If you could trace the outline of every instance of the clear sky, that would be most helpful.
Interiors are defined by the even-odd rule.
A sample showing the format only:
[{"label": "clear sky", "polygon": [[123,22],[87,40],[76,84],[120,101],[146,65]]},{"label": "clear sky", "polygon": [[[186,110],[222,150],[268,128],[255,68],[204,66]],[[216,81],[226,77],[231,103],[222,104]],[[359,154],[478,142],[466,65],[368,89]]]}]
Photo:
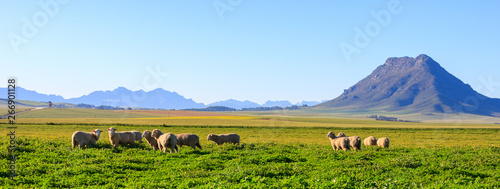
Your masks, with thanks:
[{"label": "clear sky", "polygon": [[500,1],[344,1],[322,0],[314,1],[276,0],[140,1],[96,1],[62,1],[50,0],[28,1],[14,1],[0,0],[0,74],[5,80],[11,76],[17,77],[19,86],[47,94],[57,94],[67,98],[78,97],[96,90],[112,90],[120,86],[135,90],[142,89],[148,91],[158,87],[181,94],[198,102],[207,103],[228,99],[245,100],[263,103],[267,100],[288,100],[294,103],[304,100],[327,100],[335,98],[346,89],[365,77],[389,57],[429,55],[450,72],[487,96],[500,98]]}]

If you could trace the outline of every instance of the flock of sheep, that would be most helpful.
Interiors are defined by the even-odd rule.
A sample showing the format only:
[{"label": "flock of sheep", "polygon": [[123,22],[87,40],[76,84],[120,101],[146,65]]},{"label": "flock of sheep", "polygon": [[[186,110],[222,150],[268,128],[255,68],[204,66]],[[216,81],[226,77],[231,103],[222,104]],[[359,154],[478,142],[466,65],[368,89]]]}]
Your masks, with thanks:
[{"label": "flock of sheep", "polygon": [[[110,142],[113,148],[120,145],[132,144],[136,142],[142,143],[142,139],[144,138],[154,150],[160,150],[166,153],[169,148],[171,153],[178,152],[178,146],[181,147],[185,145],[189,146],[195,150],[197,146],[201,150],[202,148],[199,141],[199,137],[195,134],[185,133],[175,135],[171,133],[164,133],[157,129],[152,131],[146,130],[142,133],[138,131],[134,131],[116,132],[115,127],[111,127],[106,130],[108,130]],[[78,147],[81,148],[90,144],[95,145],[99,139],[101,132],[98,128],[90,132],[77,131],[72,134],[72,148]],[[218,145],[225,143],[230,143],[239,144],[240,136],[233,133],[220,135],[212,134],[208,134],[207,140],[213,141]]]},{"label": "flock of sheep", "polygon": [[[340,132],[336,137],[334,132],[330,131],[327,135],[331,142],[333,149],[337,151],[341,149],[345,151],[350,149],[351,148],[352,148],[356,151],[361,149],[361,138],[357,136],[350,136],[352,137],[347,136],[342,132]],[[384,148],[388,148],[389,146],[389,139],[386,137],[379,138],[378,140],[373,136],[368,136],[370,137],[365,138],[364,143],[365,146],[376,146]]]},{"label": "flock of sheep", "polygon": [[[185,133],[175,135],[171,133],[164,133],[157,129],[152,131],[146,130],[142,133],[138,131],[132,131],[116,132],[115,127],[111,127],[106,130],[108,130],[110,142],[113,148],[120,145],[132,144],[136,142],[142,143],[142,139],[144,138],[154,150],[160,150],[166,153],[169,148],[171,153],[178,152],[178,146],[181,147],[185,145],[189,146],[195,150],[197,146],[201,150],[202,148],[199,141],[199,137],[195,134]],[[346,136],[342,131],[336,136],[331,130],[327,135],[331,142],[333,149],[337,151],[341,149],[345,151],[352,148],[356,151],[361,149],[361,138],[357,136]],[[98,128],[90,132],[77,131],[72,134],[72,148],[78,147],[81,148],[90,144],[95,145],[99,139],[101,132]],[[225,143],[230,143],[239,144],[240,140],[240,136],[233,133],[220,135],[212,134],[207,135],[207,140],[215,142],[217,145],[221,145]],[[385,148],[389,148],[389,139],[385,137],[380,138],[377,140],[374,136],[370,136],[364,139],[364,146],[377,146]]]}]

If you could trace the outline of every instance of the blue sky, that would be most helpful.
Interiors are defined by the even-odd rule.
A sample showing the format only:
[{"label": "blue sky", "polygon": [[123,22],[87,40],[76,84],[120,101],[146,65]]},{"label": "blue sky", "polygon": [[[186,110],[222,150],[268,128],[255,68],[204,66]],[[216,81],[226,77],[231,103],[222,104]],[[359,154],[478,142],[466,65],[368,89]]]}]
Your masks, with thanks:
[{"label": "blue sky", "polygon": [[[294,103],[304,100],[326,100],[335,98],[346,89],[365,77],[389,57],[429,55],[450,72],[487,96],[500,98],[500,62],[498,56],[500,52],[500,1],[471,2],[467,1],[317,1],[278,0],[274,1],[255,0],[175,1],[61,1],[51,0],[29,1],[1,1],[0,3],[0,60],[2,67],[0,74],[5,80],[12,76],[17,77],[19,86],[47,94],[59,94],[66,98],[78,97],[96,90],[112,90],[120,86],[135,90],[142,89],[147,91],[160,87],[200,102],[207,103],[229,99],[248,100],[263,104],[266,100],[289,100]],[[358,49],[346,58],[340,44],[348,44]],[[356,46],[357,29],[368,36],[368,40]],[[381,16],[383,23],[372,14],[390,15],[390,19]],[[30,24],[36,31],[28,30]]]}]

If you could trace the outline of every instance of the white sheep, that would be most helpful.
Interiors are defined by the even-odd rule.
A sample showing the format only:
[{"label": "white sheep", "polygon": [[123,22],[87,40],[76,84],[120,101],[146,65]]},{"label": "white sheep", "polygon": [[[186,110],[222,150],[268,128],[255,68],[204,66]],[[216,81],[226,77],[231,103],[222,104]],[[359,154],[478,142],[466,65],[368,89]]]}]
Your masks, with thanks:
[{"label": "white sheep", "polygon": [[332,148],[337,151],[340,149],[344,150],[345,151],[350,150],[350,146],[349,139],[346,137],[339,137],[339,138],[335,136],[335,134],[331,131],[328,132],[327,136],[331,142]]},{"label": "white sheep", "polygon": [[195,150],[197,146],[201,151],[202,149],[202,148],[199,141],[199,137],[198,136],[194,134],[183,133],[181,134],[176,135],[177,141],[177,145],[180,147],[184,146],[182,145],[187,145],[193,148],[193,150]]},{"label": "white sheep", "polygon": [[377,140],[374,136],[370,136],[364,139],[364,145],[367,146],[376,146],[377,144]]},{"label": "white sheep", "polygon": [[239,144],[240,140],[240,136],[236,134],[232,133],[228,133],[230,134],[223,134],[219,135],[213,134],[209,134],[207,137],[207,141],[213,140],[217,145],[220,145],[224,143],[230,143]]},{"label": "white sheep", "polygon": [[98,129],[96,129],[92,131],[94,132],[87,132],[77,131],[73,133],[72,138],[72,148],[74,149],[77,144],[80,150],[83,146],[89,147],[88,146],[89,143],[93,145],[97,144],[96,143],[99,139],[101,131]]},{"label": "white sheep", "polygon": [[350,146],[352,149],[353,147],[355,151],[360,150],[361,150],[361,138],[358,136],[350,136],[350,137],[345,135],[343,132],[338,132],[340,133],[336,136],[339,137],[347,137],[349,139],[350,143]]},{"label": "white sheep", "polygon": [[167,148],[170,148],[170,152],[172,153],[176,152],[178,152],[177,141],[176,137],[174,134],[170,133],[163,133],[159,130],[158,129],[154,129],[152,133],[152,136],[157,140],[159,149],[163,151],[165,153],[167,152]]},{"label": "white sheep", "polygon": [[132,132],[135,134],[135,140],[139,143],[143,143],[142,139],[143,137],[142,138],[142,133],[138,131],[129,131]]},{"label": "white sheep", "polygon": [[111,145],[113,145],[113,147],[120,145],[130,144],[130,145],[135,143],[136,135],[135,133],[131,132],[116,132],[116,129],[113,127],[111,127],[107,129],[109,133],[109,137]]},{"label": "white sheep", "polygon": [[153,136],[152,138],[152,134],[151,131],[147,130],[145,130],[142,136],[142,137],[146,139],[146,140],[149,144],[154,150],[158,150],[158,145],[157,141]]},{"label": "white sheep", "polygon": [[377,145],[378,147],[387,148],[389,147],[389,143],[390,143],[389,139],[386,137],[381,137],[383,138],[379,138],[377,141]]}]

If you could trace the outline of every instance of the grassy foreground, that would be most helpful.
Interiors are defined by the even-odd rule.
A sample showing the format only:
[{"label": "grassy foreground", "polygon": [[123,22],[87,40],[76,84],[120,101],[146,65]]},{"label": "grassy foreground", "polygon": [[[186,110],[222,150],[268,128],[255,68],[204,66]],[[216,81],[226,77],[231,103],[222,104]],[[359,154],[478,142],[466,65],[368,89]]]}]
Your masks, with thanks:
[{"label": "grassy foreground", "polygon": [[[183,146],[178,154],[167,154],[151,150],[143,144],[111,149],[109,143],[101,142],[97,147],[83,150],[72,150],[66,139],[21,138],[18,142],[18,157],[17,166],[18,176],[13,180],[8,179],[8,157],[5,151],[0,152],[0,186],[24,188],[52,187],[73,188],[77,187],[88,188],[116,188],[120,187],[135,188],[260,188],[353,188],[357,187],[370,188],[413,188],[417,187],[434,188],[465,188],[469,187],[488,188],[500,187],[500,147],[453,147],[431,148],[395,147],[387,149],[368,147],[359,152],[335,152],[328,146],[315,144],[246,143],[239,145],[229,145],[217,146],[213,144],[203,145],[204,149],[199,152]],[[0,147],[6,147],[6,137],[1,137]]]},{"label": "grassy foreground", "polygon": [[[16,170],[18,174],[13,181],[9,179],[9,155],[6,150],[0,151],[0,187],[13,188],[182,188],[422,188],[500,188],[500,125],[488,124],[446,124],[383,122],[368,120],[289,116],[247,115],[234,115],[215,113],[180,111],[119,111],[76,109],[45,109],[20,114],[16,120],[17,154]],[[176,134],[181,133],[193,133],[199,135],[203,150],[194,150],[183,146],[178,154],[166,154],[153,150],[144,143],[111,149],[106,128],[114,126],[119,131],[136,130],[140,131],[158,129]],[[343,132],[350,136],[357,135],[363,139],[369,136],[387,137],[392,141],[389,149],[362,146],[362,151],[334,152],[326,135],[328,131]],[[103,131],[97,146],[85,150],[71,149],[71,136],[74,131],[90,131],[97,128]],[[206,140],[208,133],[238,133],[243,144],[218,146]],[[10,132],[4,119],[0,121],[0,147],[6,149],[10,141],[5,134]]]},{"label": "grassy foreground", "polygon": [[[89,131],[96,128],[104,130],[111,125],[73,125],[19,124],[16,133],[18,137],[16,169],[19,175],[13,180],[9,180],[9,157],[6,150],[0,152],[0,187],[34,188],[47,187],[73,188],[77,187],[116,188],[120,187],[135,188],[284,188],[385,188],[413,188],[417,187],[434,188],[489,188],[500,187],[500,129],[481,129],[377,128],[281,127],[206,126],[178,126],[112,125],[119,130],[150,130],[158,128],[165,132],[180,133],[194,133],[200,136],[200,140],[203,150],[194,150],[183,146],[178,154],[165,154],[158,151],[152,151],[145,143],[111,149],[107,132],[103,132],[97,146],[93,148],[81,150],[72,150],[70,142],[71,133],[77,130]],[[337,132],[341,131],[349,135],[357,135],[363,138],[372,135],[378,137],[386,136],[392,141],[389,149],[362,146],[362,151],[333,152],[326,135],[329,130]],[[211,133],[227,133],[234,132],[241,135],[242,144],[217,146],[212,142],[206,141],[206,134]],[[10,140],[3,134],[0,138],[0,148],[6,149]],[[0,132],[9,133],[5,125],[1,125]]]}]

